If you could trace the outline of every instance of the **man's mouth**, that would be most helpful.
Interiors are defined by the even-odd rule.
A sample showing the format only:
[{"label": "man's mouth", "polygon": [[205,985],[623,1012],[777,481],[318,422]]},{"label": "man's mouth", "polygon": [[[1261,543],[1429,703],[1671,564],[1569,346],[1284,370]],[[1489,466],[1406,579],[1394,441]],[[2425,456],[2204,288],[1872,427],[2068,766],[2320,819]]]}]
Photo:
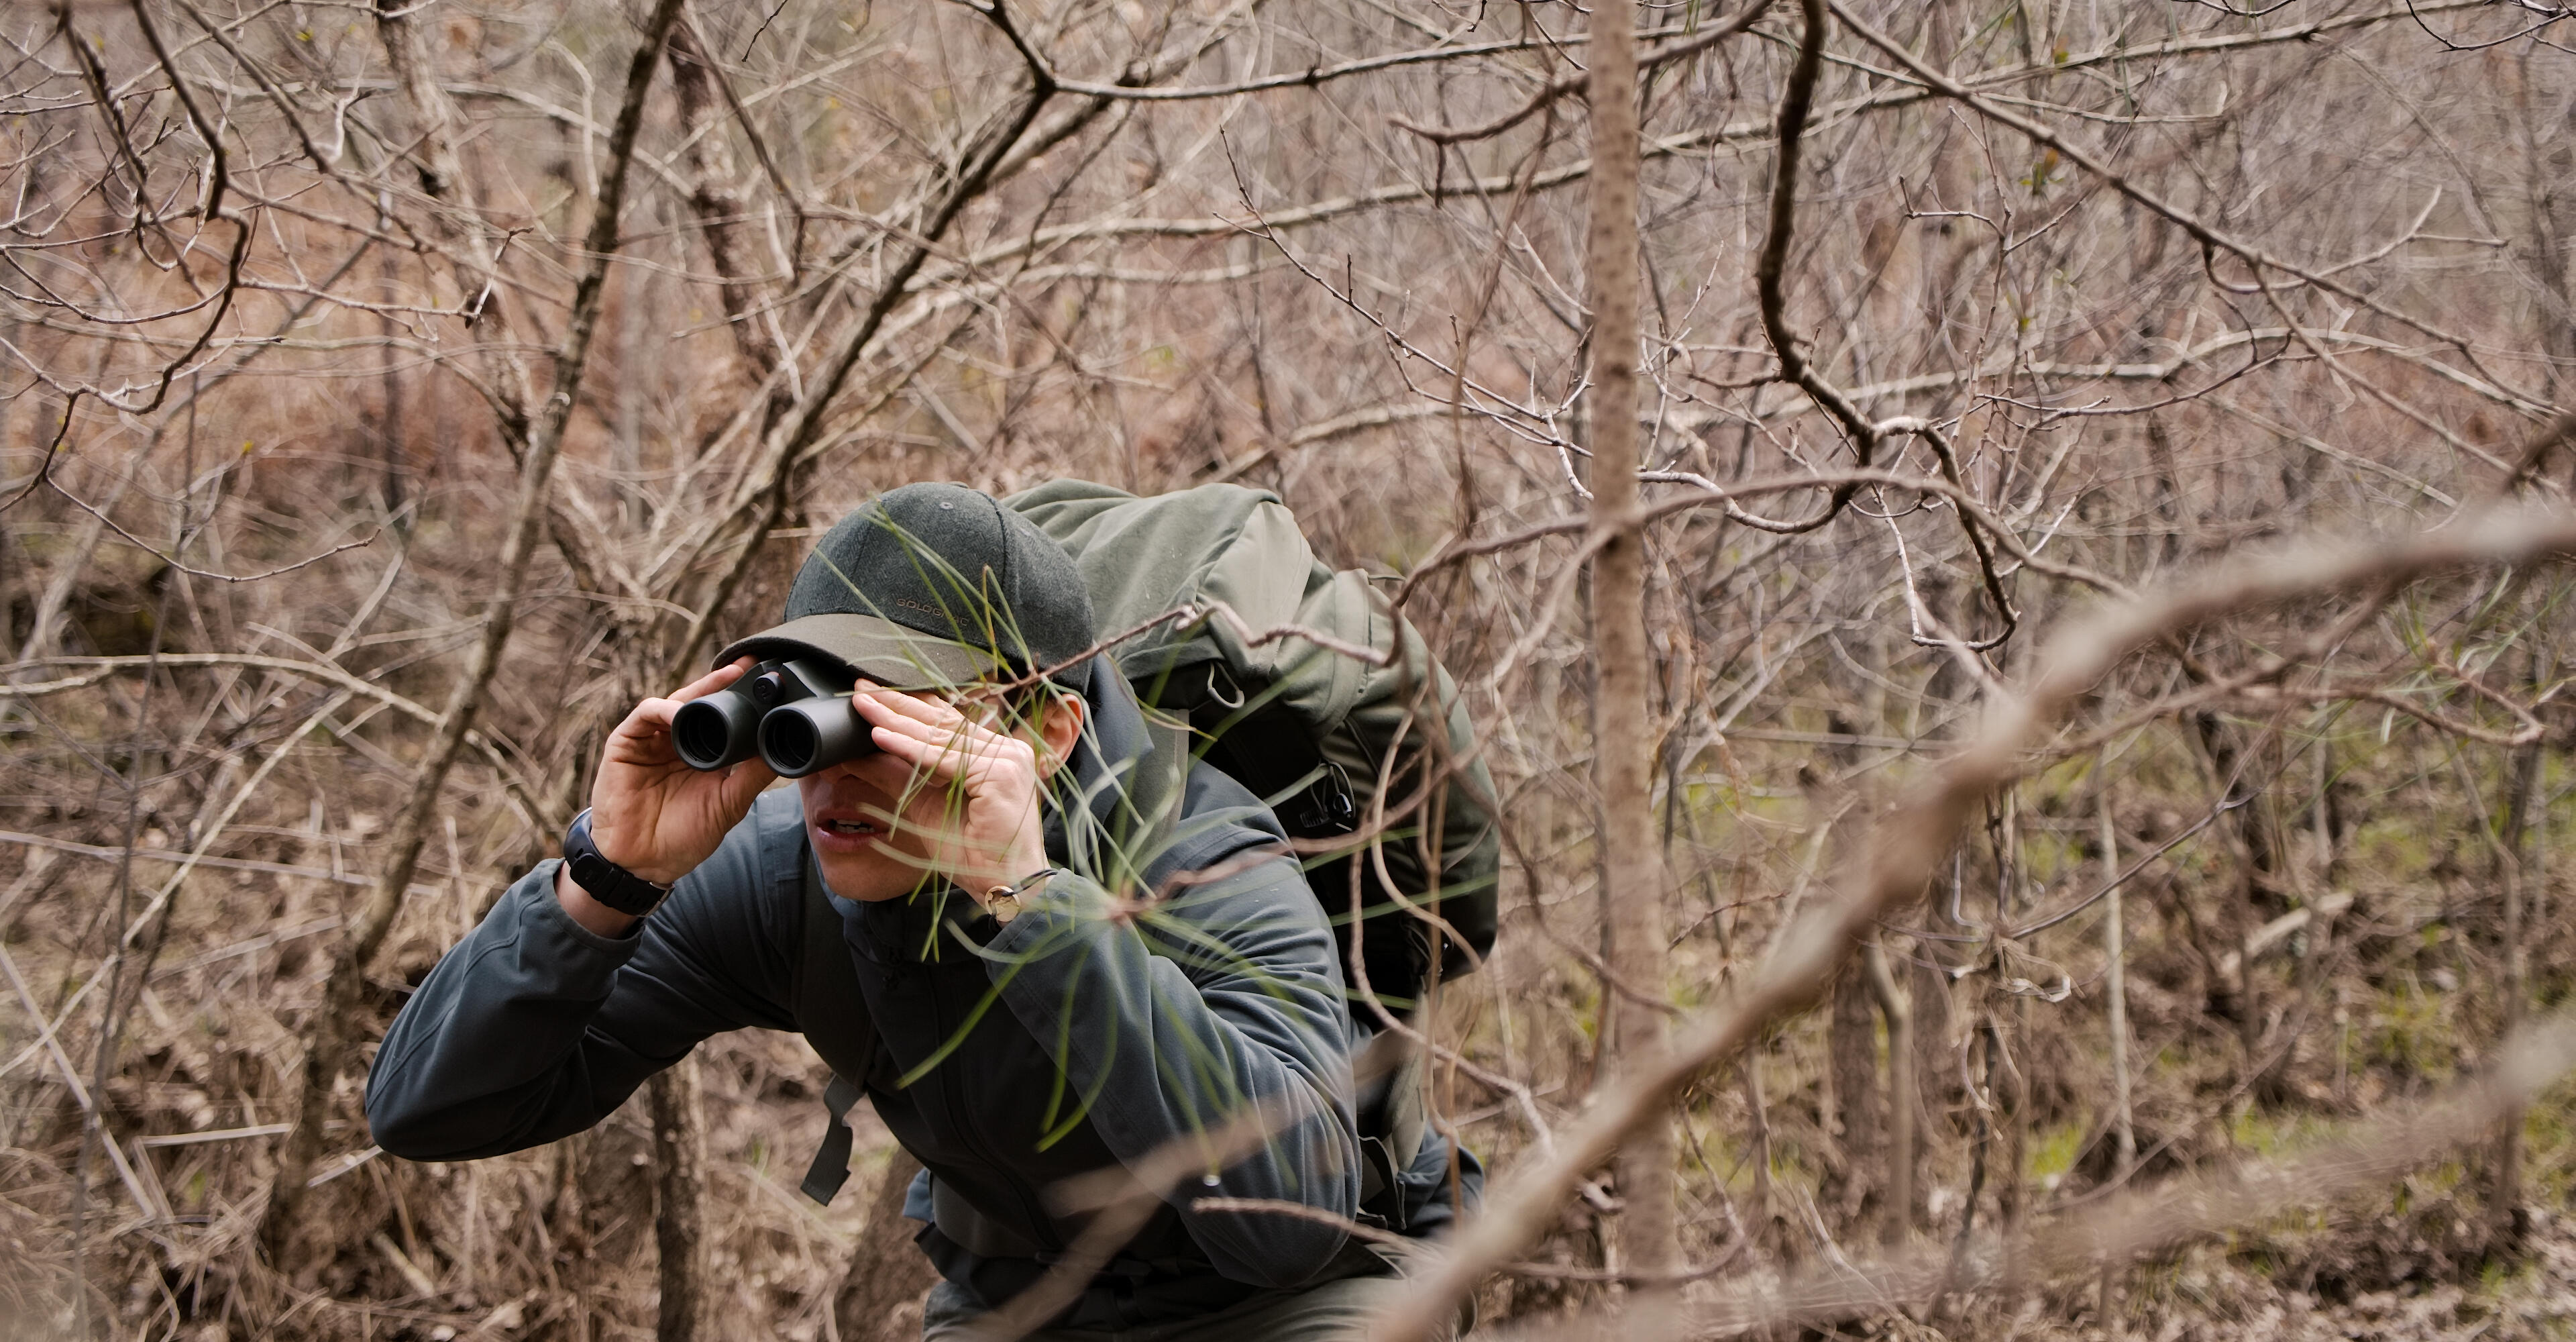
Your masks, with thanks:
[{"label": "man's mouth", "polygon": [[853,814],[844,812],[814,817],[811,826],[816,844],[825,851],[855,852],[888,842],[888,825],[863,813]]},{"label": "man's mouth", "polygon": [[880,850],[899,842],[902,826],[890,804],[874,790],[853,785],[855,780],[833,777],[825,787],[808,786],[805,813],[810,840],[819,853],[854,856]]}]

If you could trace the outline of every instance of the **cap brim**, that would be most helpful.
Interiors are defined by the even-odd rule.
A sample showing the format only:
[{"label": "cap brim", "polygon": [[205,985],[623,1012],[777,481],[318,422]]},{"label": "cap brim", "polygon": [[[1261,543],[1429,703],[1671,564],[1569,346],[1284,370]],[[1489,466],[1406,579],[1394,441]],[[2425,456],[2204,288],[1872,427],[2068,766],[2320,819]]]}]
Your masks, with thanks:
[{"label": "cap brim", "polygon": [[718,653],[714,664],[723,665],[746,655],[762,661],[816,654],[836,659],[880,684],[899,689],[949,689],[967,685],[1008,669],[991,651],[926,635],[878,617],[854,613],[827,613],[804,616],[734,642]]}]

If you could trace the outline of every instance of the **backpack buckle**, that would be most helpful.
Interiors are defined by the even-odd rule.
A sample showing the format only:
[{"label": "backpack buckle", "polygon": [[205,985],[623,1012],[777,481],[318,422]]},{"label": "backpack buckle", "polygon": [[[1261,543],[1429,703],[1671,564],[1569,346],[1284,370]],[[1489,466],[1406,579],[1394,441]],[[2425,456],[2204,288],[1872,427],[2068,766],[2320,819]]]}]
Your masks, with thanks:
[{"label": "backpack buckle", "polygon": [[1361,1201],[1355,1220],[1372,1228],[1404,1232],[1408,1225],[1406,1190],[1388,1144],[1381,1137],[1361,1137],[1359,1144],[1362,1160]]},{"label": "backpack buckle", "polygon": [[1358,827],[1358,806],[1347,773],[1337,764],[1327,761],[1321,765],[1322,775],[1297,797],[1293,815],[1287,818],[1291,825],[1309,834],[1350,832]]}]

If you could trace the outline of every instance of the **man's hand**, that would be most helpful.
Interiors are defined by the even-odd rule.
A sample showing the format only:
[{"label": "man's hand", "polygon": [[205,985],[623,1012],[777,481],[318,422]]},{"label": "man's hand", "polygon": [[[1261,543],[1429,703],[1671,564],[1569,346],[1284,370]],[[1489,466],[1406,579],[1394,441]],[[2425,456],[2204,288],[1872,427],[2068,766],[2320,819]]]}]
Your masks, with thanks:
[{"label": "man's hand", "polygon": [[1015,883],[1047,867],[1039,786],[1051,769],[1042,769],[1035,746],[1018,736],[999,732],[944,703],[861,682],[853,696],[854,708],[873,729],[873,740],[886,755],[914,770],[910,787],[943,805],[947,822],[936,828],[931,864],[980,902],[990,888]]},{"label": "man's hand", "polygon": [[755,663],[746,656],[662,698],[642,700],[608,737],[591,798],[593,838],[602,856],[642,878],[668,886],[706,860],[776,776],[757,755],[720,771],[700,772],[682,762],[671,739],[671,720],[681,704],[729,686]]}]

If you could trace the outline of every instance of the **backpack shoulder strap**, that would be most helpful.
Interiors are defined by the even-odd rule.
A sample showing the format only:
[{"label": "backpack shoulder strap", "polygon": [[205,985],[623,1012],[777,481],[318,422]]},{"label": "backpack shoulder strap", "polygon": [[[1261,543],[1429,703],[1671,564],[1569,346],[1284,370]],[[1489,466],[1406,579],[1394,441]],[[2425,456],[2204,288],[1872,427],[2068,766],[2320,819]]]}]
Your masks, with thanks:
[{"label": "backpack shoulder strap", "polygon": [[809,847],[803,855],[801,936],[795,975],[795,1016],[798,1029],[834,1072],[823,1099],[829,1118],[822,1142],[800,1187],[815,1202],[828,1204],[846,1180],[854,1137],[846,1115],[860,1098],[877,1049],[877,1040],[844,936],[841,916],[830,902]]}]

